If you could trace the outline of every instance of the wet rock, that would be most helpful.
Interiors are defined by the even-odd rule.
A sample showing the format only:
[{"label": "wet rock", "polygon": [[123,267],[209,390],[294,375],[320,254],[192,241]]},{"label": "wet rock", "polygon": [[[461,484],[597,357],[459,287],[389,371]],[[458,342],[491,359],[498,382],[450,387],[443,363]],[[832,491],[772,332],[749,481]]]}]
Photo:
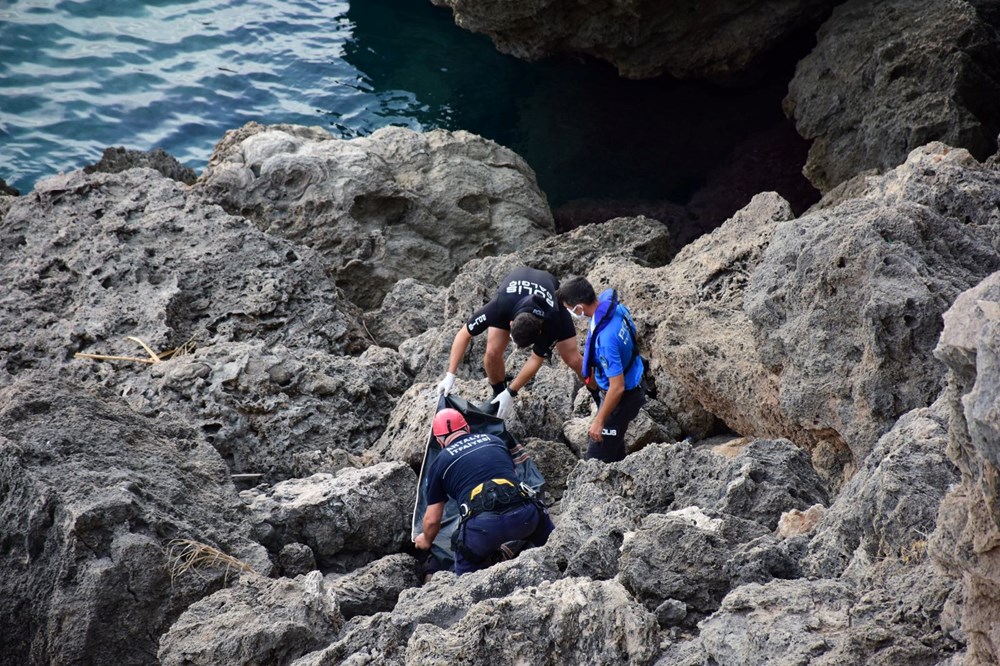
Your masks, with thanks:
[{"label": "wet rock", "polygon": [[158,639],[188,605],[220,588],[232,573],[224,563],[191,571],[180,568],[175,538],[207,545],[267,575],[272,567],[263,548],[251,541],[248,516],[218,454],[182,421],[165,416],[154,420],[135,415],[115,395],[33,373],[0,390],[0,625],[6,663],[86,663],[96,656],[118,664],[147,664],[155,659]]},{"label": "wet rock", "polygon": [[895,0],[875,3],[853,0],[840,4],[818,32],[816,48],[798,64],[784,107],[802,136],[813,141],[803,173],[823,192],[870,168],[885,171],[903,162],[910,151],[935,140],[968,150],[982,161],[995,151],[1000,124],[1000,113],[992,102],[1000,90],[1000,66],[997,59],[1000,43],[995,22],[985,15],[981,3],[961,1],[942,3],[931,0]]},{"label": "wet rock", "polygon": [[4,179],[0,178],[0,199],[7,197],[15,197],[20,196],[20,192],[15,188],[7,184]]},{"label": "wet rock", "polygon": [[446,285],[462,265],[474,258],[503,253],[552,235],[554,227],[544,194],[538,189],[532,169],[514,152],[465,131],[419,133],[400,127],[386,127],[364,138],[337,140],[320,128],[284,125],[268,126],[251,123],[227,134],[217,146],[196,188],[208,198],[254,221],[260,229],[308,246],[323,254],[338,283],[355,303],[366,309],[375,309],[396,282],[407,277],[434,285]]},{"label": "wet rock", "polygon": [[583,53],[611,62],[626,78],[648,78],[667,73],[676,78],[724,78],[747,69],[767,51],[803,27],[818,22],[835,3],[829,0],[810,0],[806,2],[760,2],[742,0],[714,3],[695,12],[683,4],[664,3],[614,4],[560,0],[534,0],[513,6],[493,0],[432,0],[435,4],[452,8],[456,23],[465,29],[488,34],[500,51],[528,60],[535,60],[556,53]]},{"label": "wet rock", "polygon": [[157,659],[165,666],[181,666],[260,663],[285,664],[334,640],[343,622],[337,604],[336,596],[325,583],[319,571],[293,579],[282,578],[274,580],[254,575],[245,575],[231,588],[222,590],[190,606],[161,639]]},{"label": "wet rock", "polygon": [[399,594],[404,590],[417,587],[422,583],[419,561],[410,555],[400,553],[381,558],[361,568],[342,575],[331,574],[326,576],[326,584],[335,593],[341,613],[347,620],[357,615],[373,615],[379,612],[391,611],[396,604]]},{"label": "wet rock", "polygon": [[416,477],[412,470],[402,463],[381,463],[368,468],[342,470],[335,475],[317,474],[305,479],[291,479],[267,488],[244,491],[240,495],[248,503],[255,536],[275,553],[288,543],[303,543],[310,547],[321,567],[335,569],[340,552],[384,554],[396,552],[409,537],[412,503],[416,493]]},{"label": "wet rock", "polygon": [[161,148],[155,148],[149,151],[132,150],[121,147],[106,147],[99,162],[83,167],[83,173],[116,173],[135,168],[152,168],[168,178],[189,185],[193,184],[197,178],[197,173],[192,169],[184,166]]},{"label": "wet rock", "polygon": [[930,546],[935,563],[963,585],[965,598],[961,626],[968,638],[967,664],[985,664],[1000,660],[1000,632],[994,619],[1000,610],[995,591],[1000,582],[1000,481],[1000,422],[997,415],[996,398],[1000,393],[1000,273],[994,273],[958,298],[944,316],[944,329],[934,354],[948,366],[948,388],[945,394],[949,418],[947,455],[961,472],[961,482],[949,490],[942,504]]},{"label": "wet rock", "polygon": [[405,657],[406,663],[419,664],[455,663],[466,660],[472,663],[542,663],[551,660],[553,654],[570,663],[614,663],[651,664],[657,651],[658,631],[655,617],[637,604],[617,582],[580,579],[566,579],[515,592],[502,599],[492,599],[478,603],[459,621],[446,629],[428,624],[419,624],[408,642]]}]

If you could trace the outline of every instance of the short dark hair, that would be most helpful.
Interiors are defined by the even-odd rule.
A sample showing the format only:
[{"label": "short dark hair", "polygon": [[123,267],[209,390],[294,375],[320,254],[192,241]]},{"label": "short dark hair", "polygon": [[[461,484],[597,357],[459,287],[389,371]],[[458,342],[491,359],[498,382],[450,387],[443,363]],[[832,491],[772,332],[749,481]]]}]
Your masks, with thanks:
[{"label": "short dark hair", "polygon": [[560,302],[571,307],[582,304],[588,305],[596,301],[596,293],[589,281],[582,277],[573,277],[561,285],[556,294]]},{"label": "short dark hair", "polygon": [[518,348],[523,348],[532,345],[541,333],[544,322],[543,319],[529,312],[524,312],[517,315],[513,320],[511,324],[510,334]]}]

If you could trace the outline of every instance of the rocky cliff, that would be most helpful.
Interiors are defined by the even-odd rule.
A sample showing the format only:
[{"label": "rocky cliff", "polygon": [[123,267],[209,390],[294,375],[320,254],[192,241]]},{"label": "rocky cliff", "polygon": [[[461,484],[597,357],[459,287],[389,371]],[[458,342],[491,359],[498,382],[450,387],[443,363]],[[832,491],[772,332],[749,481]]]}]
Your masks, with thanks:
[{"label": "rocky cliff", "polygon": [[[938,3],[722,3],[694,20],[683,3],[529,3],[449,2],[464,26],[495,25],[497,44],[532,58],[558,46],[618,59],[625,73],[731,74],[798,27],[822,24],[814,53],[800,64],[785,106],[814,142],[811,172],[828,194],[802,215],[774,192],[762,192],[717,229],[679,247],[660,220],[621,217],[556,235],[548,205],[525,160],[501,146],[465,132],[386,130],[348,142],[317,128],[250,124],[222,136],[208,167],[193,181],[167,157],[112,152],[96,167],[51,177],[26,194],[0,196],[0,664],[430,664],[461,663],[808,664],[993,664],[1000,661],[996,589],[1000,582],[1000,411],[1000,156],[991,155],[994,117],[969,90],[990,85],[995,11],[987,2]],[[469,313],[491,297],[502,274],[522,263],[617,289],[633,312],[658,391],[628,431],[629,456],[614,465],[580,459],[592,403],[573,373],[555,359],[519,394],[508,428],[523,441],[545,474],[557,528],[546,545],[461,579],[442,571],[426,582],[409,536],[410,512],[437,380],[444,370],[451,338]],[[477,338],[459,368],[456,390],[471,401],[487,396]],[[906,114],[891,113],[887,89],[906,98]],[[511,351],[507,368],[519,367],[525,352]],[[889,16],[878,39],[865,29]]]}]

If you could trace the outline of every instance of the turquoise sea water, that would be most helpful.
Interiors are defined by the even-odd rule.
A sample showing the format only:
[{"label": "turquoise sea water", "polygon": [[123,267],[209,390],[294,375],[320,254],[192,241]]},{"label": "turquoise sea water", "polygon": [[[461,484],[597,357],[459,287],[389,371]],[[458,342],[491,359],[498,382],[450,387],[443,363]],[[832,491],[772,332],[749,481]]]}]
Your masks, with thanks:
[{"label": "turquoise sea water", "polygon": [[367,0],[312,2],[300,0],[156,0],[144,2],[101,0],[0,0],[0,177],[25,194],[39,178],[96,162],[107,145],[146,150],[159,146],[199,173],[223,132],[250,121],[320,125],[342,138],[364,135],[390,123],[418,129],[466,129],[513,148],[531,164],[552,205],[583,197],[683,200],[733,145],[753,132],[779,121],[783,81],[740,90],[662,80],[637,82],[619,79],[609,65],[578,57],[526,63],[497,52],[488,38],[455,27],[450,11],[432,6],[428,0]]}]

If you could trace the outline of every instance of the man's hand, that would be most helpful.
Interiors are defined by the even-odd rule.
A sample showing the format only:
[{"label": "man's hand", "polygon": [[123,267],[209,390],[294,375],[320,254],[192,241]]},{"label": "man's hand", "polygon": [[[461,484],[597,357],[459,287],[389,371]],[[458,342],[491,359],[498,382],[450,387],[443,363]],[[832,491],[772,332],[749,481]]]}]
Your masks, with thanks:
[{"label": "man's hand", "polygon": [[424,533],[419,533],[415,539],[414,543],[416,548],[422,550],[430,550],[432,543],[425,535]]},{"label": "man's hand", "polygon": [[603,434],[602,434],[604,423],[596,419],[592,423],[588,431],[588,436],[592,441],[603,442]]},{"label": "man's hand", "polygon": [[455,373],[448,372],[439,384],[437,388],[437,393],[439,397],[445,396],[449,395],[453,388],[456,377]]},{"label": "man's hand", "polygon": [[514,396],[512,396],[508,389],[506,389],[498,394],[491,402],[491,404],[499,404],[497,414],[500,418],[505,419],[514,415],[513,402]]}]

